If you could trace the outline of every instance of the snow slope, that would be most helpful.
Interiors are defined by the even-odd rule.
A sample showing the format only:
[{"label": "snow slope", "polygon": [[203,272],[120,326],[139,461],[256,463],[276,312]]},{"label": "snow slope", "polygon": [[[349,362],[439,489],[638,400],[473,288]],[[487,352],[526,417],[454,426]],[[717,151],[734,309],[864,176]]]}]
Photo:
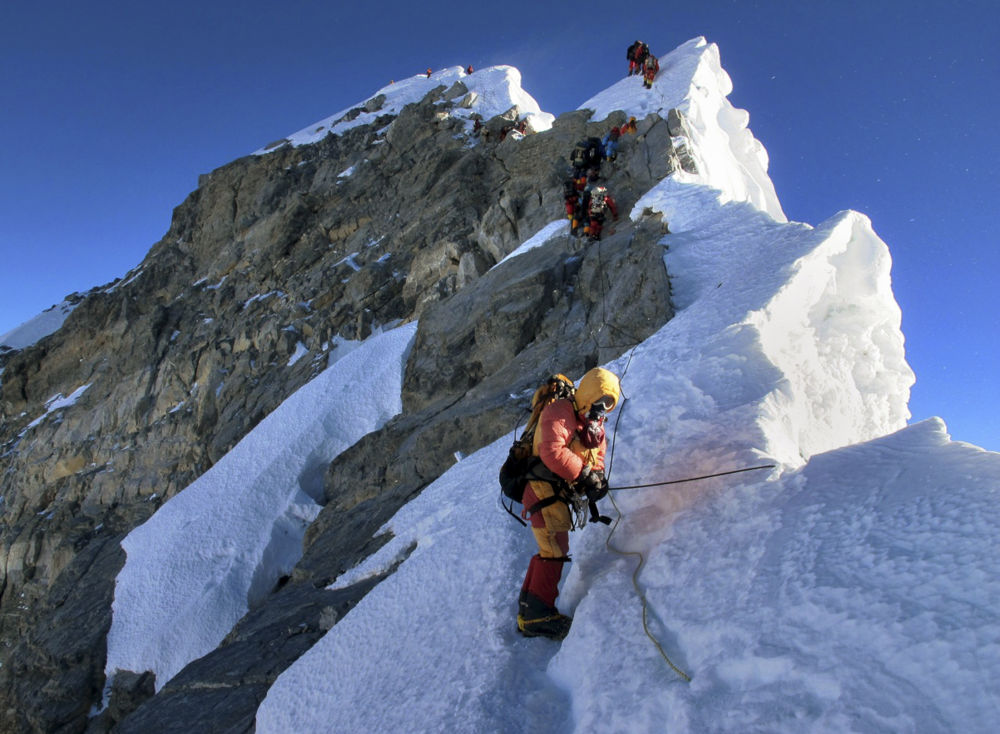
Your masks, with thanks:
[{"label": "snow slope", "polygon": [[36,343],[43,338],[57,331],[75,307],[68,300],[47,309],[40,314],[0,336],[0,348],[23,349]]},{"label": "snow slope", "polygon": [[[559,603],[576,617],[570,636],[560,644],[520,638],[513,625],[516,594],[533,544],[529,534],[499,512],[489,482],[507,451],[503,440],[462,461],[389,523],[398,538],[343,583],[387,565],[416,540],[413,555],[275,683],[258,712],[257,731],[568,732],[911,732],[990,731],[1000,710],[996,696],[1000,673],[997,610],[1000,588],[993,550],[1000,526],[996,490],[1000,474],[1000,456],[948,441],[941,424],[928,421],[883,439],[818,456],[803,469],[766,481],[716,480],[679,491],[658,489],[616,493],[624,518],[610,544],[626,551],[645,550],[647,562],[638,582],[649,602],[652,631],[674,661],[694,677],[688,685],[667,666],[643,631],[641,602],[630,581],[639,560],[606,549],[607,528],[590,526],[574,538],[574,563]],[[643,373],[633,364],[633,392]],[[621,458],[632,447],[620,440]],[[678,475],[646,475],[649,481]]]},{"label": "snow slope", "polygon": [[[116,670],[155,671],[158,690],[186,664],[214,649],[255,600],[269,593],[280,576],[289,572],[299,559],[305,529],[319,512],[324,470],[331,460],[367,433],[378,428],[402,409],[400,394],[403,366],[417,326],[412,324],[370,338],[352,350],[338,347],[341,358],[280,405],[212,468],[162,506],[147,522],[133,530],[122,543],[128,558],[117,578],[106,668],[110,680]],[[368,380],[379,387],[376,391],[358,387]]]}]

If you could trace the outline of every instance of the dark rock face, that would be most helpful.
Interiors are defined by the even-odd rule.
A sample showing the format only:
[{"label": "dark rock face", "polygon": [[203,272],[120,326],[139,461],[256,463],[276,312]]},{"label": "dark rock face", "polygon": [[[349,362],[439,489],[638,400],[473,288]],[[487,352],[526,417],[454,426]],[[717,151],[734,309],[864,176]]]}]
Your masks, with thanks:
[{"label": "dark rock face", "polygon": [[251,611],[214,652],[188,665],[154,696],[148,696],[135,707],[117,712],[111,704],[99,719],[91,720],[88,732],[114,731],[119,734],[214,732],[252,732],[257,709],[275,678],[293,661],[306,651],[382,579],[374,578],[347,589],[330,591],[300,584],[277,591],[265,607]]},{"label": "dark rock face", "polygon": [[[652,116],[621,143],[617,161],[605,164],[604,174],[624,216],[598,243],[584,245],[563,236],[494,268],[497,262],[544,225],[563,216],[562,182],[572,144],[625,119],[588,124],[586,111],[562,115],[551,130],[520,139],[472,138],[448,111],[466,91],[438,89],[397,115],[299,149],[281,145],[268,155],[243,158],[202,177],[196,190],[175,210],[171,228],[137,268],[121,280],[83,295],[61,329],[30,348],[0,353],[0,731],[251,731],[254,711],[272,681],[371,587],[329,593],[322,587],[385,542],[372,535],[396,510],[448,467],[456,450],[468,454],[514,428],[522,406],[511,400],[554,370],[576,375],[623,352],[659,328],[672,315],[660,244],[667,225],[649,217],[632,224],[626,215],[638,196],[680,164],[666,121]],[[306,536],[304,556],[287,583],[247,616],[218,650],[191,664],[153,696],[143,670],[117,676],[104,713],[88,718],[101,700],[114,579],[125,559],[119,540],[212,465],[283,400],[321,370],[338,339],[364,339],[377,327],[419,318],[417,339],[406,366],[403,414],[338,457],[326,472],[326,506]],[[76,404],[46,412],[51,397],[76,393]],[[365,109],[382,109],[376,98]]]}]

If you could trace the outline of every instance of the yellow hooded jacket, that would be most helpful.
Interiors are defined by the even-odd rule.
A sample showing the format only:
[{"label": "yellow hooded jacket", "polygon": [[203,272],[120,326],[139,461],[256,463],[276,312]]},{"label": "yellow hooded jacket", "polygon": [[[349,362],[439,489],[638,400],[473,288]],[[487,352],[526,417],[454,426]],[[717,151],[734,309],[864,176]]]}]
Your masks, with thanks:
[{"label": "yellow hooded jacket", "polygon": [[[580,440],[579,433],[586,428],[587,416],[593,403],[605,395],[613,398],[612,410],[620,400],[620,384],[616,375],[608,370],[598,367],[587,372],[581,380],[573,401],[566,399],[554,401],[542,411],[534,437],[533,452],[549,470],[569,482],[576,480],[585,466],[589,466],[594,470],[603,470],[606,441],[602,440],[596,448],[587,448]],[[571,529],[571,520],[567,506],[560,502],[541,509],[548,528],[555,531]],[[543,500],[556,494],[554,488],[549,482],[533,480],[529,483],[538,500]]]}]

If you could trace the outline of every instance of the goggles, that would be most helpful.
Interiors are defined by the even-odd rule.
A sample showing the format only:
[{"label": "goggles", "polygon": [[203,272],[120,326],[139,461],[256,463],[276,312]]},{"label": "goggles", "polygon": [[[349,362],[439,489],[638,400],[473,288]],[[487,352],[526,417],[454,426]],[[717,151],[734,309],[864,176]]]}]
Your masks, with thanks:
[{"label": "goggles", "polygon": [[614,406],[616,402],[612,396],[605,395],[592,403],[592,407],[601,409],[605,412],[610,411]]}]

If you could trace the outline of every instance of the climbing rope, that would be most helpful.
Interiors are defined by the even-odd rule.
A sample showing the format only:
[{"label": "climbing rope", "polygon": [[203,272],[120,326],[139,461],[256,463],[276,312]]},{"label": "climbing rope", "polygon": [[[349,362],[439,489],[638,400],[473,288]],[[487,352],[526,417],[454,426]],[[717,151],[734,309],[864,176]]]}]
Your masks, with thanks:
[{"label": "climbing rope", "polygon": [[768,464],[758,466],[743,468],[694,477],[654,483],[616,487],[610,487],[611,491],[629,490],[664,486],[695,481],[747,472],[772,468],[776,468],[777,464]]},{"label": "climbing rope", "polygon": [[[639,561],[632,575],[632,584],[641,603],[643,628],[645,633],[667,665],[682,679],[686,682],[691,682],[691,676],[675,664],[667,654],[662,645],[652,632],[649,625],[649,603],[646,595],[639,583],[638,578],[646,562],[645,556],[640,551],[625,551],[615,547],[611,541],[624,515],[613,496],[608,494],[617,513],[617,517],[606,539],[606,548],[610,551],[624,557],[637,557]],[[629,399],[623,395],[623,401],[617,417],[612,435],[612,447],[606,476],[610,476],[610,472],[613,462],[618,425],[627,403]],[[624,378],[632,359],[633,348],[622,376]]]},{"label": "climbing rope", "polygon": [[[639,583],[639,576],[646,563],[645,555],[638,551],[624,551],[612,545],[612,539],[623,518],[623,514],[613,495],[609,495],[617,515],[604,544],[608,550],[621,556],[638,558],[638,563],[632,575],[632,583],[642,607],[642,621],[644,632],[668,666],[681,678],[686,682],[691,682],[691,676],[675,664],[669,657],[663,647],[650,628],[649,621],[650,612],[648,598]],[[640,340],[607,322],[606,306],[608,285],[606,271],[603,262],[600,239],[597,245],[598,266],[603,294],[601,303],[602,311],[602,326],[593,335],[595,346],[598,350],[611,347],[601,345],[598,337],[605,328],[615,331],[621,331],[623,336],[630,338],[633,344],[620,379],[623,383]],[[609,491],[628,490],[664,486],[765,469],[774,468],[776,464],[767,464],[687,478],[647,484],[612,487]],[[618,427],[628,401],[623,392],[621,406],[617,415],[612,435],[611,451],[607,467],[606,477],[609,481],[613,463]],[[635,235],[633,230],[629,242],[630,247]]]},{"label": "climbing rope", "polygon": [[[691,682],[691,676],[675,664],[667,654],[662,645],[649,627],[649,603],[645,593],[639,583],[638,577],[646,562],[645,556],[641,552],[621,550],[612,544],[612,539],[623,517],[622,513],[613,496],[609,495],[618,517],[611,528],[605,542],[607,550],[623,557],[636,557],[640,560],[632,575],[632,584],[641,603],[643,628],[646,635],[665,662],[685,682]],[[600,344],[599,335],[607,326],[612,330],[623,331],[608,323],[606,306],[608,286],[606,271],[603,264],[601,241],[597,241],[597,249],[599,279],[603,290],[601,302],[602,326],[593,335],[595,346],[598,350],[609,347]],[[623,394],[620,407],[612,434],[612,443],[606,478],[610,479],[610,473],[613,462],[618,426],[629,398]],[[623,335],[631,339],[632,345],[619,382],[624,382],[636,349],[641,341],[626,333]],[[633,229],[628,246],[631,247],[635,234]]]},{"label": "climbing rope", "polygon": [[[592,333],[596,349],[623,349],[629,345],[623,344],[615,344],[601,345],[599,337],[606,327],[610,332],[617,332],[618,336],[624,337],[633,350],[642,340],[620,327],[608,321],[607,307],[608,283],[609,276],[603,262],[602,247],[602,240],[597,240],[598,277],[602,287],[601,314],[602,325],[596,332]],[[631,249],[635,236],[634,228],[630,235],[626,249]]]}]

